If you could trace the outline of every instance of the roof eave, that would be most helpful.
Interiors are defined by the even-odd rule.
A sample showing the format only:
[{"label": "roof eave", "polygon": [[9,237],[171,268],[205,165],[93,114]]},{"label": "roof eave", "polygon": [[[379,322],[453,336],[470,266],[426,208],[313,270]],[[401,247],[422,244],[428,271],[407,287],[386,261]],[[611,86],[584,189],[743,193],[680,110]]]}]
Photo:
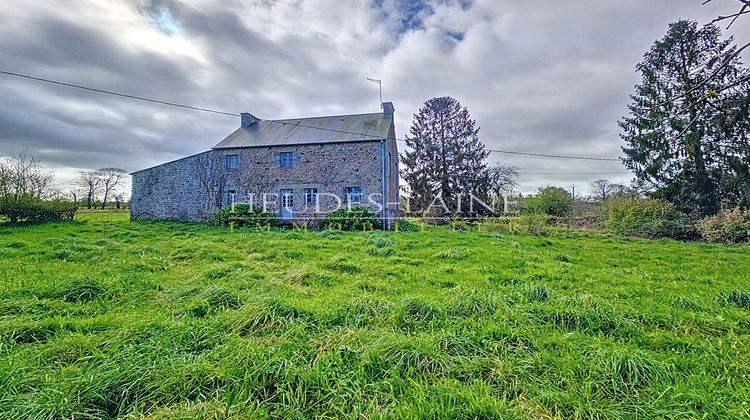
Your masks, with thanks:
[{"label": "roof eave", "polygon": [[337,144],[366,143],[387,141],[387,138],[374,138],[370,139],[355,140],[333,141],[326,141],[314,142],[296,143],[278,144],[256,145],[244,145],[222,146],[218,145],[211,148],[212,150],[233,149],[260,148],[292,147],[299,146],[314,145]]}]

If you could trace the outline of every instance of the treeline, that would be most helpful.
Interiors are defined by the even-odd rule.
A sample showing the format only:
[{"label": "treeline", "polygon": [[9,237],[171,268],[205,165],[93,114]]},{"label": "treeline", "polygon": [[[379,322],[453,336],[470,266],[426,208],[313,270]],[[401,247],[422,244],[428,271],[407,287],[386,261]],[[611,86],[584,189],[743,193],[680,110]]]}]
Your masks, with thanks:
[{"label": "treeline", "polygon": [[[636,177],[630,186],[599,180],[591,185],[592,196],[585,200],[577,199],[561,187],[546,187],[529,197],[519,197],[522,215],[539,215],[567,223],[608,229],[621,234],[730,242],[750,242],[750,120],[750,71],[740,60],[741,54],[750,44],[738,48],[732,38],[725,38],[714,24],[700,25],[696,22],[683,20],[670,24],[666,35],[655,42],[637,68],[643,78],[631,98],[628,115],[619,121],[624,142],[622,162]],[[430,211],[418,216],[439,219],[490,217],[497,214],[498,208],[465,212],[460,206],[461,199],[470,195],[489,202],[516,187],[516,167],[499,164],[493,167],[486,162],[489,152],[479,140],[479,129],[466,108],[451,97],[429,99],[414,117],[406,142],[410,149],[402,157],[402,176],[406,183],[410,206]]]},{"label": "treeline", "polygon": [[696,217],[682,211],[673,203],[662,198],[648,197],[649,193],[641,189],[614,183],[604,180],[597,180],[590,185],[591,195],[574,198],[571,193],[562,188],[553,186],[542,188],[534,195],[518,198],[520,216],[530,228],[526,229],[526,233],[536,233],[545,232],[545,226],[559,226],[607,231],[621,235],[643,237],[652,239],[663,238],[670,238],[682,240],[703,240],[711,242],[740,243],[750,243],[750,211],[737,207],[726,207],[713,215]]},{"label": "treeline", "polygon": [[80,205],[91,208],[96,205],[103,209],[109,205],[119,208],[126,204],[123,190],[123,181],[127,175],[125,171],[115,168],[106,168],[94,171],[85,171],[81,173],[74,189],[64,194],[55,185],[54,173],[43,165],[40,161],[23,153],[15,157],[0,157],[0,222],[4,220],[13,223],[38,223],[50,221],[72,220]]},{"label": "treeline", "polygon": [[35,223],[58,220],[72,220],[77,210],[75,203],[62,199],[53,187],[54,174],[45,168],[40,161],[27,157],[25,153],[17,157],[13,158],[0,157],[0,218],[4,218],[13,223],[25,222],[30,223]]},{"label": "treeline", "polygon": [[122,189],[124,180],[128,175],[126,171],[118,168],[103,168],[97,170],[81,171],[76,181],[76,185],[79,189],[72,189],[70,193],[74,202],[83,204],[89,209],[97,207],[103,210],[108,205],[112,205],[117,209],[122,208],[125,203],[125,194]]}]

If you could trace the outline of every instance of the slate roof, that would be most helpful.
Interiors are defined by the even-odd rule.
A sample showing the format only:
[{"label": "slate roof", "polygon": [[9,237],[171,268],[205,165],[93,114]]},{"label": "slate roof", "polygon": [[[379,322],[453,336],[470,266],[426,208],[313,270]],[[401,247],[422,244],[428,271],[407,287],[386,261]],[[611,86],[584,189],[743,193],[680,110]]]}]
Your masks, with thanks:
[{"label": "slate roof", "polygon": [[241,127],[217,144],[213,149],[270,146],[275,146],[328,143],[338,143],[372,141],[386,139],[390,128],[392,116],[386,116],[382,113],[363,114],[290,119],[269,121],[258,121],[247,127]]}]

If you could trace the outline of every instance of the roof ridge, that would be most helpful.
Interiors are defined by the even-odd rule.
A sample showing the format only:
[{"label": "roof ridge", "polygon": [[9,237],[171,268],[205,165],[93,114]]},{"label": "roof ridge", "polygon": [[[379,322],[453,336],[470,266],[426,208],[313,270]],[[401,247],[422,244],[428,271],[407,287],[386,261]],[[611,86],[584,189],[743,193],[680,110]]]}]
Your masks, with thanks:
[{"label": "roof ridge", "polygon": [[215,149],[237,147],[274,146],[297,144],[307,144],[340,143],[354,141],[366,141],[381,140],[388,137],[389,128],[393,123],[393,116],[377,113],[367,113],[365,114],[351,114],[345,115],[301,118],[278,120],[262,120],[247,127],[238,128],[213,147]]},{"label": "roof ridge", "polygon": [[391,117],[385,115],[381,112],[372,112],[370,113],[343,114],[337,115],[326,115],[306,117],[289,118],[279,119],[263,120],[266,121],[272,121],[270,122],[279,121],[290,121],[299,120],[316,119],[329,118],[348,117],[370,115],[381,115],[384,117]]}]

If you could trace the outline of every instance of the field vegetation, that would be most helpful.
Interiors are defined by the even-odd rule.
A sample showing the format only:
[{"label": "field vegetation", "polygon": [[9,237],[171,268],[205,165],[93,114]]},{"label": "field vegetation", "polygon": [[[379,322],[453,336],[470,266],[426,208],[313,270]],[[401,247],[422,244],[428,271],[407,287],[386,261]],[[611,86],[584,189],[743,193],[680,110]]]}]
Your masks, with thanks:
[{"label": "field vegetation", "polygon": [[441,227],[408,232],[264,231],[172,222],[129,222],[127,213],[83,213],[73,222],[0,228],[0,418],[120,417],[125,416],[160,418],[240,417],[567,418],[677,417],[737,418],[750,416],[750,247],[640,239],[566,229],[548,229],[543,237]]}]

